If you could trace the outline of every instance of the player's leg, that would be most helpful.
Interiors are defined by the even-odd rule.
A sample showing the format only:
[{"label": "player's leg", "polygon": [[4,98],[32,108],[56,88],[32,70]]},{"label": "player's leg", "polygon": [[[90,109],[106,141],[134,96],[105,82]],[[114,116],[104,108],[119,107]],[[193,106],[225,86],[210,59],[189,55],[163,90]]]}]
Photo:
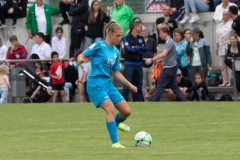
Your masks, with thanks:
[{"label": "player's leg", "polygon": [[110,138],[112,142],[112,147],[115,148],[126,148],[120,144],[118,140],[117,126],[115,120],[115,108],[113,104],[109,98],[108,100],[106,100],[102,103],[101,107],[106,113],[106,124],[108,132],[109,132]]},{"label": "player's leg", "polygon": [[127,132],[130,131],[130,127],[128,125],[121,123],[124,122],[131,114],[131,110],[128,104],[125,100],[123,100],[121,101],[116,104],[115,103],[115,108],[119,111],[116,115],[115,117],[116,125],[117,125],[119,130]]},{"label": "player's leg", "polygon": [[119,92],[114,86],[112,83],[113,82],[109,82],[107,87],[107,93],[109,97],[115,106],[115,108],[120,112],[116,114],[115,118],[116,124],[120,130],[124,131],[128,131],[131,129],[127,125],[120,123],[126,120],[129,115],[130,117],[131,112],[130,108],[126,101],[125,101],[123,97]]},{"label": "player's leg", "polygon": [[118,141],[117,130],[117,126],[115,120],[115,112],[116,110],[113,103],[110,99],[106,91],[106,89],[104,85],[106,83],[100,78],[94,77],[90,77],[88,80],[87,87],[87,91],[91,100],[97,108],[101,107],[106,113],[106,124],[108,132],[109,132],[110,138],[112,142],[112,147],[117,148],[124,148]]}]

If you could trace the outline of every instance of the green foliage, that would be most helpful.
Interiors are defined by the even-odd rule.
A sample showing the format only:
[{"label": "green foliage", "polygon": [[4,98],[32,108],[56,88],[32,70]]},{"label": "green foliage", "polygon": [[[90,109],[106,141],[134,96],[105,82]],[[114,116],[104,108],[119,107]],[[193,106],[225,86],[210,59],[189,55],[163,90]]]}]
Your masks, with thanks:
[{"label": "green foliage", "polygon": [[[204,159],[211,160],[239,160],[240,154],[239,150],[240,146],[240,137],[239,116],[240,110],[239,103],[217,102],[207,103],[203,102],[173,103],[168,103],[161,102],[157,103],[129,103],[132,110],[132,115],[126,122],[131,128],[131,132],[118,132],[120,143],[128,148],[124,149],[112,149],[105,123],[105,112],[101,109],[96,109],[91,102],[82,104],[77,103],[73,104],[9,104],[0,106],[0,160],[6,160],[81,160],[108,160],[112,159],[131,160],[137,159],[142,160],[200,160]],[[134,147],[134,135],[140,131],[146,131],[153,137],[153,144],[149,147]]]}]

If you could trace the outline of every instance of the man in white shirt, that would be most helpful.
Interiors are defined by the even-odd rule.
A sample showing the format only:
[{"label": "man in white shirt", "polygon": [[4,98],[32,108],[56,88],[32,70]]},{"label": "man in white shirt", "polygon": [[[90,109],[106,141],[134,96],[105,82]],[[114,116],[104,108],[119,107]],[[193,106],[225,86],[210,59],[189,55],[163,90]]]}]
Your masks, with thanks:
[{"label": "man in white shirt", "polygon": [[[2,40],[0,37],[0,60],[6,60],[7,53],[8,49],[4,44],[3,46]],[[0,64],[2,63],[1,61]]]},{"label": "man in white shirt", "polygon": [[44,41],[44,34],[40,32],[38,32],[37,34],[36,32],[35,39],[35,43],[36,43],[32,48],[31,54],[37,54],[39,57],[39,59],[44,60],[50,60],[51,58],[51,54],[52,50],[50,46],[50,45],[45,42]]}]

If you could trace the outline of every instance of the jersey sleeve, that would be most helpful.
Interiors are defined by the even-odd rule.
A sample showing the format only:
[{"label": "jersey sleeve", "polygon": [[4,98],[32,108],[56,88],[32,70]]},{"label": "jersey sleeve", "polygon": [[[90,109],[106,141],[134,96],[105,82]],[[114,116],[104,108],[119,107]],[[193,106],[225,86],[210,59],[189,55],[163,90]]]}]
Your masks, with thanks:
[{"label": "jersey sleeve", "polygon": [[94,43],[89,47],[85,50],[84,49],[83,53],[86,57],[90,57],[96,54],[97,54],[98,50],[99,48],[100,50],[100,46],[99,43],[95,42],[97,43]]},{"label": "jersey sleeve", "polygon": [[120,69],[120,54],[119,50],[115,49],[117,50],[117,57],[114,65],[113,66],[112,70],[115,71],[121,70]]}]

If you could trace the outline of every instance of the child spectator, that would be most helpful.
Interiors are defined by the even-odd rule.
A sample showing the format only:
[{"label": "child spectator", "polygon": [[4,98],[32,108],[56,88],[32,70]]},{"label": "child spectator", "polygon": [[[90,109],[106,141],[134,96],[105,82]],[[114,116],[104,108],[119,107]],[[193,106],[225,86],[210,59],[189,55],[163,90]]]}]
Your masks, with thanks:
[{"label": "child spectator", "polygon": [[52,52],[51,57],[53,61],[52,65],[50,67],[50,72],[49,74],[52,79],[52,88],[54,91],[53,99],[53,103],[55,103],[58,95],[58,92],[60,92],[61,98],[63,102],[66,102],[64,87],[64,83],[65,83],[63,74],[63,70],[68,64],[67,62],[66,66],[63,64],[61,60],[59,60],[59,57],[57,52]]},{"label": "child spectator", "polygon": [[206,84],[202,77],[203,76],[199,73],[196,73],[195,76],[195,85],[191,87],[189,87],[186,91],[186,92],[190,92],[190,94],[193,90],[193,93],[190,99],[190,101],[192,101],[196,99],[198,101],[205,101],[203,100],[207,97],[208,93],[208,89]]},{"label": "child spectator", "polygon": [[56,36],[53,37],[51,42],[52,46],[52,51],[54,51],[58,53],[59,54],[59,58],[64,58],[64,57],[66,53],[66,40],[63,36],[62,38],[63,32],[63,28],[61,27],[57,27],[55,31]]},{"label": "child spectator", "polygon": [[36,76],[38,76],[41,80],[43,77],[43,76],[41,64],[40,62],[34,62],[35,72]]},{"label": "child spectator", "polygon": [[12,89],[11,88],[9,81],[8,72],[9,74],[9,68],[5,65],[1,65],[0,68],[0,96],[1,94],[0,104],[5,103],[7,103],[8,91],[8,89]]},{"label": "child spectator", "polygon": [[[87,80],[91,71],[91,64],[90,59],[86,57],[85,59],[85,63],[82,63],[84,64],[78,66],[78,70],[79,78],[77,81],[77,86],[78,84],[79,90],[80,102],[90,102],[89,96],[88,95],[86,85],[87,87],[86,83],[87,85]],[[79,49],[75,54],[76,57],[84,51]]]},{"label": "child spectator", "polygon": [[[8,49],[7,55],[7,59],[26,59],[27,57],[27,52],[24,46],[20,45],[18,42],[18,38],[14,35],[10,37],[9,40],[11,42],[11,46]],[[15,62],[17,63],[12,63],[10,66],[10,68],[12,68],[19,64],[19,62]]]}]

